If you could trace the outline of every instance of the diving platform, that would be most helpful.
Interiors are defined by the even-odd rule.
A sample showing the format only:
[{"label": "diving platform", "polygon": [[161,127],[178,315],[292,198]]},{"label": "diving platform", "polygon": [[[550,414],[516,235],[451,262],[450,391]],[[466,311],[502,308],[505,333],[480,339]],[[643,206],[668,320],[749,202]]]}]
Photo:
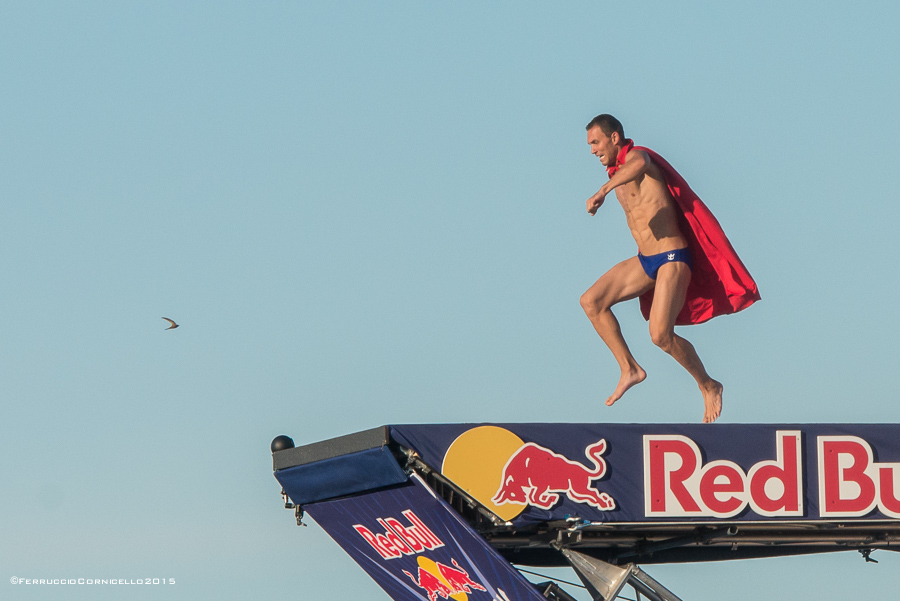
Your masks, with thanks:
[{"label": "diving platform", "polygon": [[299,447],[284,435],[272,442],[274,475],[281,486],[286,506],[294,510],[299,524],[308,514],[396,601],[552,599],[567,601],[573,598],[555,583],[530,583],[515,567],[572,567],[594,600],[613,601],[626,585],[650,600],[677,601],[678,597],[640,568],[649,564],[732,560],[857,550],[867,562],[874,550],[900,551],[900,425],[894,424],[689,424],[444,424],[384,426]]}]

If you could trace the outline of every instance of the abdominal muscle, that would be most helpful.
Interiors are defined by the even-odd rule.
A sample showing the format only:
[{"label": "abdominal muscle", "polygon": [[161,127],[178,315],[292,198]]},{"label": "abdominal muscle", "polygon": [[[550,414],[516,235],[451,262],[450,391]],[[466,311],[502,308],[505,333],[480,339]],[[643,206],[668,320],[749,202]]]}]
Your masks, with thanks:
[{"label": "abdominal muscle", "polygon": [[625,212],[627,222],[641,254],[648,256],[681,248],[687,247],[687,241],[681,233],[678,223],[678,214],[674,202],[655,167],[651,167],[646,174],[633,181],[616,188],[616,195]]}]

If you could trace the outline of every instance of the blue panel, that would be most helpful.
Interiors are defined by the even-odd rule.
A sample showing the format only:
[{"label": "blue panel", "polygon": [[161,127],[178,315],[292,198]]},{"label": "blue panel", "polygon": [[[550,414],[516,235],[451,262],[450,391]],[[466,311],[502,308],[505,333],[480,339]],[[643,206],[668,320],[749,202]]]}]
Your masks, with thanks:
[{"label": "blue panel", "polygon": [[542,595],[506,560],[472,529],[442,500],[437,497],[415,476],[407,484],[384,490],[305,506],[306,511],[396,601],[546,601]]},{"label": "blue panel", "polygon": [[388,447],[379,447],[278,471],[274,475],[294,503],[300,505],[362,492],[406,482],[407,477]]},{"label": "blue panel", "polygon": [[426,464],[440,470],[456,456],[495,467],[466,474],[443,474],[467,491],[488,491],[478,498],[486,507],[514,514],[510,521],[521,526],[570,517],[608,523],[690,521],[805,521],[900,520],[900,424],[445,424],[391,426],[391,440],[416,451]]}]

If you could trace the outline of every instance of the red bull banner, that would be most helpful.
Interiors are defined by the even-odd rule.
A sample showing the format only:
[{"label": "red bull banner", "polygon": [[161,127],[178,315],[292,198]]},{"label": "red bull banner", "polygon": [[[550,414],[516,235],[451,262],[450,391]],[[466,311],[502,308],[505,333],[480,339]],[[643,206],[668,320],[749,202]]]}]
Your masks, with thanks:
[{"label": "red bull banner", "polygon": [[418,453],[422,460],[502,519],[517,525],[572,518],[594,522],[703,521],[820,520],[900,520],[900,425],[770,425],[520,424],[392,425],[391,440]]},{"label": "red bull banner", "polygon": [[414,475],[408,483],[350,497],[304,505],[306,511],[395,601],[546,601],[542,595],[506,560],[464,522],[462,518]]}]

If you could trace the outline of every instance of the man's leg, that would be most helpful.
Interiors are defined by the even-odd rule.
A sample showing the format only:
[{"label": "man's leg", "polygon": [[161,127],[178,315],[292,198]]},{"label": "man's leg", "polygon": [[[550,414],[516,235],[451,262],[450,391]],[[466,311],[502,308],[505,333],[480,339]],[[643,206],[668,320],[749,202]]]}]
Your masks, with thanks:
[{"label": "man's leg", "polygon": [[610,308],[617,303],[637,297],[653,287],[654,281],[646,275],[637,257],[633,257],[616,265],[599,279],[581,296],[581,305],[597,332],[612,352],[621,369],[621,375],[615,391],[606,401],[606,405],[610,406],[618,400],[628,389],[646,378],[646,373],[635,360],[622,336],[619,324]]},{"label": "man's leg", "polygon": [[686,264],[679,262],[671,262],[663,265],[658,272],[649,322],[651,338],[655,344],[669,354],[693,376],[701,390],[705,407],[703,423],[711,423],[719,417],[722,407],[722,384],[710,377],[691,343],[674,333],[675,320],[684,304],[691,274],[690,269]]}]

